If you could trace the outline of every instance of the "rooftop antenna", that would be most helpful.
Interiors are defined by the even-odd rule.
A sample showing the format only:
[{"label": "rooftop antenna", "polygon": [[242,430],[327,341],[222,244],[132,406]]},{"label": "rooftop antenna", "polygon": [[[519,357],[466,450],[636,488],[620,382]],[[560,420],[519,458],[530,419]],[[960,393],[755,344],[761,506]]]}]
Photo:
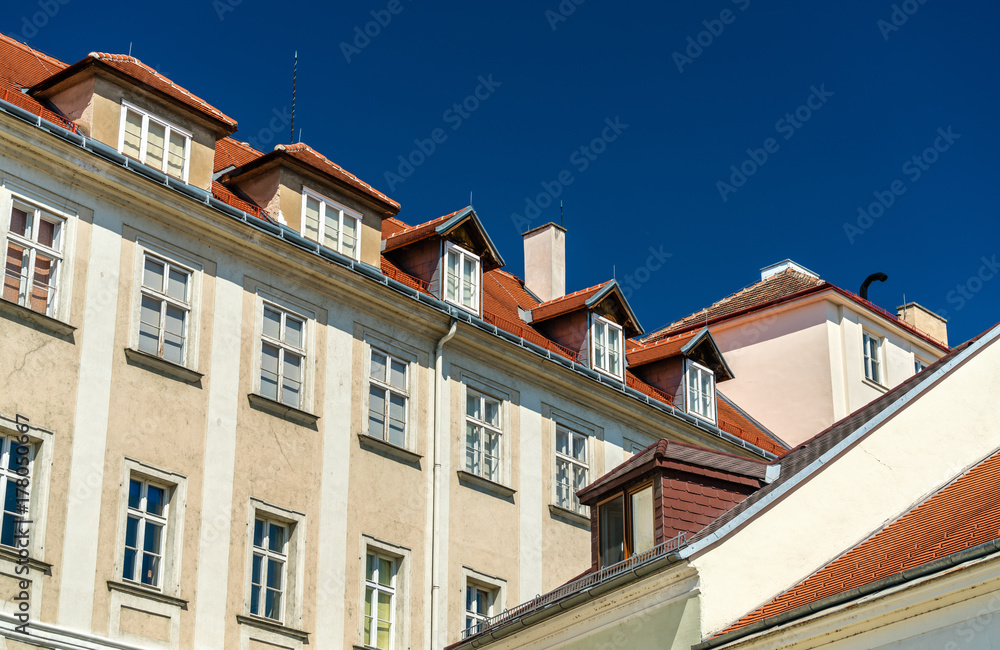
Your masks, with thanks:
[{"label": "rooftop antenna", "polygon": [[470,190],[470,194],[469,205],[471,208],[473,205],[473,191]]},{"label": "rooftop antenna", "polygon": [[563,203],[564,202],[560,201],[560,227],[564,227],[564,220]]},{"label": "rooftop antenna", "polygon": [[290,136],[290,144],[295,144],[294,135],[295,100],[296,98],[297,68],[297,51],[295,51],[293,69],[293,80],[292,103],[291,117]]},{"label": "rooftop antenna", "polygon": [[133,43],[130,41],[128,56],[131,57]]},{"label": "rooftop antenna", "polygon": [[302,128],[300,128],[299,131],[298,139],[297,141],[301,143],[302,141]]}]

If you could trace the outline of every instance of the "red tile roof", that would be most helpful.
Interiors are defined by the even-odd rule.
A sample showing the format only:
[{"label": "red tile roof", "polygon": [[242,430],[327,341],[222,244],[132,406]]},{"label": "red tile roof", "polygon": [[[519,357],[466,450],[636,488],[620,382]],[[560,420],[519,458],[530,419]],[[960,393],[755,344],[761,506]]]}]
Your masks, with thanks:
[{"label": "red tile roof", "polygon": [[55,112],[42,103],[21,91],[21,86],[5,78],[0,77],[0,99],[1,99],[41,117],[45,120],[75,132],[79,129],[74,123]]},{"label": "red tile roof", "polygon": [[532,322],[539,322],[569,313],[585,307],[587,300],[612,281],[607,281],[539,304],[531,310]]},{"label": "red tile roof", "polygon": [[689,342],[698,334],[700,330],[693,330],[678,335],[666,337],[645,345],[637,341],[632,349],[627,349],[627,358],[629,365],[636,366],[677,356],[685,345]]},{"label": "red tile roof", "polygon": [[955,553],[1000,538],[1000,452],[977,465],[969,471],[908,512],[774,600],[745,616],[721,634],[737,630],[749,624],[920,566]]},{"label": "red tile roof", "polygon": [[258,151],[246,143],[240,142],[231,137],[227,137],[221,139],[216,142],[215,151],[214,172],[218,172],[230,167],[240,167],[264,155],[262,152]]},{"label": "red tile roof", "polygon": [[67,67],[64,63],[43,53],[0,33],[0,77],[10,80],[21,86],[31,86]]},{"label": "red tile roof", "polygon": [[[436,234],[436,228],[450,218],[457,214],[460,210],[451,213],[414,226],[405,226],[386,236],[384,228],[383,231],[383,236],[385,244],[382,252],[388,252],[430,237]],[[403,224],[397,221],[398,224]]]},{"label": "red tile roof", "polygon": [[135,82],[169,97],[211,118],[225,127],[230,133],[236,130],[238,123],[201,98],[193,94],[135,58],[125,55],[91,52],[84,59],[33,84],[33,92],[44,90],[92,65],[99,64],[127,77]]}]

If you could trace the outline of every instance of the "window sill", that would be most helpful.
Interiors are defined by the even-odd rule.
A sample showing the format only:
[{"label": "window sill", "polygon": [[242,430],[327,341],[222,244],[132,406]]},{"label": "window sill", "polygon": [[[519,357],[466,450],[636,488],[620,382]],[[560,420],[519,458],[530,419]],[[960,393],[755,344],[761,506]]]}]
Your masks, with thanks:
[{"label": "window sill", "polygon": [[[52,565],[30,557],[27,560],[27,565],[30,569],[41,573],[48,576],[52,576]],[[17,550],[11,547],[4,547],[0,546],[0,559],[6,560],[10,562],[19,563],[24,563]]]},{"label": "window sill", "polygon": [[862,377],[863,384],[864,384],[873,388],[883,393],[888,392],[888,387],[880,383],[871,380],[866,377]]},{"label": "window sill", "polygon": [[315,425],[319,418],[319,416],[281,403],[255,393],[249,393],[248,397],[250,404],[257,409],[265,411],[282,418],[307,426]]},{"label": "window sill", "polygon": [[304,631],[296,629],[286,626],[279,622],[251,615],[238,615],[236,617],[238,624],[254,627],[274,633],[295,638],[304,644],[308,644],[308,633]]},{"label": "window sill", "polygon": [[389,456],[406,463],[413,464],[419,463],[423,456],[417,453],[389,442],[374,437],[364,433],[359,433],[358,436],[361,447],[380,454]]},{"label": "window sill", "polygon": [[554,504],[549,504],[550,515],[554,518],[563,520],[568,523],[585,526],[589,528],[591,524],[591,518],[575,511],[564,508]]},{"label": "window sill", "polygon": [[62,337],[67,337],[75,331],[76,327],[57,319],[30,309],[5,299],[0,299],[0,312],[14,319],[33,326],[49,333]]},{"label": "window sill", "polygon": [[460,483],[469,487],[475,486],[503,498],[509,499],[516,494],[516,490],[480,476],[471,473],[463,470],[458,470],[457,472]]},{"label": "window sill", "polygon": [[123,582],[108,580],[107,585],[109,591],[119,591],[158,602],[174,606],[182,610],[188,610],[188,601],[186,600],[167,595],[151,589]]},{"label": "window sill", "polygon": [[714,419],[709,418],[699,413],[690,410],[686,410],[685,412],[695,418],[701,421],[709,424],[714,426],[718,426],[717,421]]},{"label": "window sill", "polygon": [[204,375],[179,364],[169,361],[148,353],[130,347],[125,349],[125,354],[128,360],[132,363],[190,384],[198,384]]}]

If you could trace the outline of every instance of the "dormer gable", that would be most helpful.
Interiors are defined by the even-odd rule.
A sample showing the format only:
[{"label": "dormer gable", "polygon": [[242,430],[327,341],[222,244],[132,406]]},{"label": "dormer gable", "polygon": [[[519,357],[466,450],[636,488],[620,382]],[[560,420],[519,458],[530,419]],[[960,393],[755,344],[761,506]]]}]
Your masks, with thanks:
[{"label": "dormer gable", "polygon": [[554,341],[578,354],[581,361],[597,371],[624,382],[625,360],[625,339],[641,335],[642,330],[618,283],[612,280],[540,304],[530,311],[530,321],[532,326]]},{"label": "dormer gable", "polygon": [[663,339],[647,345],[637,345],[629,349],[627,356],[630,369],[637,377],[673,398],[674,403],[688,412],[712,423],[717,423],[717,397],[715,385],[733,378],[733,374],[708,328],[703,328],[696,332],[689,332]]},{"label": "dormer gable", "polygon": [[276,219],[308,239],[350,258],[379,268],[380,258],[382,220],[399,212],[400,205],[393,200],[303,143],[279,145],[271,152],[253,158],[239,166],[222,173],[218,180],[228,188],[249,198]]},{"label": "dormer gable", "polygon": [[426,284],[433,295],[477,316],[482,316],[482,273],[503,267],[505,263],[473,208],[468,207],[421,224],[396,230],[384,239],[382,246],[384,256],[396,266]]},{"label": "dormer gable", "polygon": [[206,190],[211,188],[215,141],[234,132],[238,126],[234,120],[133,57],[91,52],[86,58],[42,80],[31,88],[31,94],[39,100],[48,101],[79,128],[82,133],[162,173]]},{"label": "dormer gable", "polygon": [[680,534],[693,535],[765,484],[768,463],[674,441],[660,440],[629,459],[577,493],[580,503],[590,508],[593,571],[623,562],[672,541]]}]

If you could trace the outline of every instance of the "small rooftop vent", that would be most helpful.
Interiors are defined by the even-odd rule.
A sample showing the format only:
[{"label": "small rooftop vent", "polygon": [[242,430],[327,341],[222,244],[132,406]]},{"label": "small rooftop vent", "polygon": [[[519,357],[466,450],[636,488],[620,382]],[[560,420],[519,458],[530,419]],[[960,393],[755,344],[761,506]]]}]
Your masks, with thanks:
[{"label": "small rooftop vent", "polygon": [[787,270],[791,270],[819,279],[819,275],[789,259],[783,261],[766,267],[761,269],[761,280],[765,280],[772,276],[783,272]]}]

